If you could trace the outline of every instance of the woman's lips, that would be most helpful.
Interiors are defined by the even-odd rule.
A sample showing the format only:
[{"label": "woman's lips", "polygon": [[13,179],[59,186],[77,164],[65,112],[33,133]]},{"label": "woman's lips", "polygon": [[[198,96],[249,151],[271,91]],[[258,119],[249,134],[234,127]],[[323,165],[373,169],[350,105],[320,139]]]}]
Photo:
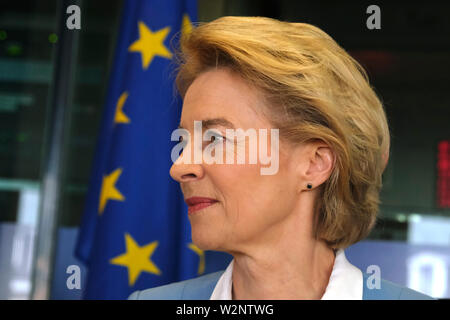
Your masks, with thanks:
[{"label": "woman's lips", "polygon": [[214,204],[214,203],[219,202],[216,200],[211,198],[201,197],[192,197],[184,200],[187,203],[188,207],[188,214],[191,214]]}]

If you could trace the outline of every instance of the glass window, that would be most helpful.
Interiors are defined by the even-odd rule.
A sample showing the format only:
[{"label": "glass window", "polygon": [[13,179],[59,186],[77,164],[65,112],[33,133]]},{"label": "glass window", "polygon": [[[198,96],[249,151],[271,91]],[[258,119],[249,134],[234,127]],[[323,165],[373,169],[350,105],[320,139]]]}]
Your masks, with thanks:
[{"label": "glass window", "polygon": [[56,1],[39,1],[17,2],[3,2],[0,14],[0,209],[0,299],[23,299],[29,296],[31,288],[32,251],[37,222],[40,199],[40,181],[46,125],[46,113],[50,98],[49,91],[52,80],[54,65],[56,18]]}]

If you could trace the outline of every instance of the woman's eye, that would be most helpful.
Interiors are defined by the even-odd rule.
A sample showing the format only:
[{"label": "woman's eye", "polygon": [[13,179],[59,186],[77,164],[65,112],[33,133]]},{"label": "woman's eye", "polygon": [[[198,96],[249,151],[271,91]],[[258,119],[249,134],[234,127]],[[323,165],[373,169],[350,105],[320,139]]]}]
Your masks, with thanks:
[{"label": "woman's eye", "polygon": [[226,139],[222,136],[217,134],[215,136],[214,134],[211,138],[211,142],[220,142],[225,140]]}]

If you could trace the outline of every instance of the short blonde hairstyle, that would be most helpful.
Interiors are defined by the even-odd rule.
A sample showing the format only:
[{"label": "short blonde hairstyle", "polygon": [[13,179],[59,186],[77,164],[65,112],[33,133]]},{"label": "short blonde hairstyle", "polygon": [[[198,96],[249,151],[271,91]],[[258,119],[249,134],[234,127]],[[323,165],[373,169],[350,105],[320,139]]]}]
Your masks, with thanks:
[{"label": "short blonde hairstyle", "polygon": [[366,237],[374,226],[379,208],[379,194],[382,184],[382,174],[385,164],[383,158],[389,151],[389,131],[386,116],[380,101],[369,84],[367,74],[359,64],[327,34],[315,26],[303,23],[290,23],[264,17],[236,17],[226,16],[207,23],[199,23],[188,35],[181,38],[180,47],[176,55],[177,69],[176,86],[183,99],[190,84],[202,73],[212,68],[223,67],[229,68],[259,90],[269,107],[270,119],[274,127],[279,129],[280,137],[291,143],[303,143],[317,139],[329,144],[336,156],[336,161],[329,179],[320,186],[320,193],[316,205],[315,237],[326,241],[334,249],[344,248]]}]

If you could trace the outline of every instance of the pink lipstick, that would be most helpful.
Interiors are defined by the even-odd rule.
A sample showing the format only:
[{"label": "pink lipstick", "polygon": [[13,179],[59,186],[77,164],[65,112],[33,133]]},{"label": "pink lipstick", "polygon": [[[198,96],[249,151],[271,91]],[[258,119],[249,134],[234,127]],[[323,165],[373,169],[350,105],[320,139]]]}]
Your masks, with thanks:
[{"label": "pink lipstick", "polygon": [[191,214],[195,212],[210,206],[219,201],[216,200],[211,198],[201,197],[192,197],[185,199],[186,204],[187,202],[188,208],[188,214]]}]

